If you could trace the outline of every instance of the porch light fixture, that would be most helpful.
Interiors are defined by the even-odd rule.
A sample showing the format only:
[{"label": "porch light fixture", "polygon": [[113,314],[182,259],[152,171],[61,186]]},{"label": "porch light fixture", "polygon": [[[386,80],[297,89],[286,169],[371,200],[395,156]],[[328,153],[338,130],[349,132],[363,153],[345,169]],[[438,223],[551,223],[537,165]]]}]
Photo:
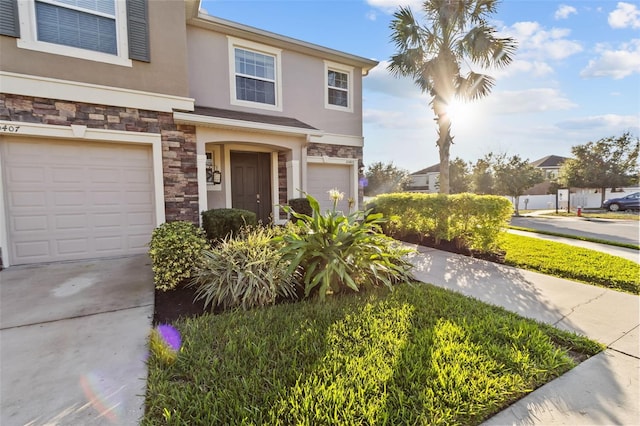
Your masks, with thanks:
[{"label": "porch light fixture", "polygon": [[213,177],[212,182],[214,185],[218,185],[221,184],[221,172],[218,170],[214,170],[213,173]]}]

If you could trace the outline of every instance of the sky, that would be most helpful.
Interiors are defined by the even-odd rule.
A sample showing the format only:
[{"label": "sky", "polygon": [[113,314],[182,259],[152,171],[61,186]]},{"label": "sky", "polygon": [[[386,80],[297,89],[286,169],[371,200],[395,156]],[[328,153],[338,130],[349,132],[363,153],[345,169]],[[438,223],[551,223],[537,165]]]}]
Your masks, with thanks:
[{"label": "sky", "polygon": [[[453,114],[451,159],[458,157],[472,163],[489,153],[516,155],[533,161],[548,155],[570,156],[573,146],[628,132],[640,137],[640,3],[633,1],[597,0],[503,0],[489,20],[500,36],[511,36],[519,43],[512,63],[507,68],[488,70],[471,69],[492,75],[497,81],[489,96],[471,103],[458,105]],[[433,112],[429,108],[429,99],[410,79],[393,77],[386,68],[394,51],[389,24],[399,4],[407,5],[420,17],[420,0],[203,0],[202,7],[211,15],[378,61],[378,65],[363,80],[363,104],[364,164],[390,163],[411,173],[438,163],[437,135]]]}]

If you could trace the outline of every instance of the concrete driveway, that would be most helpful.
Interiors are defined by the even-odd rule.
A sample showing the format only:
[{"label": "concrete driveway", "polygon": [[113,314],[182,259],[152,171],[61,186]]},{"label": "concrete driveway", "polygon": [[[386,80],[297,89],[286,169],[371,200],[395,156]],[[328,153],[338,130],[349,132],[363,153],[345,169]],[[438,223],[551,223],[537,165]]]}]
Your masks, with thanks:
[{"label": "concrete driveway", "polygon": [[147,255],[140,255],[113,259],[60,263],[23,267],[12,267],[0,272],[0,424],[4,426],[23,425],[134,425],[142,415],[146,382],[146,343],[153,315],[154,291],[151,263]]}]

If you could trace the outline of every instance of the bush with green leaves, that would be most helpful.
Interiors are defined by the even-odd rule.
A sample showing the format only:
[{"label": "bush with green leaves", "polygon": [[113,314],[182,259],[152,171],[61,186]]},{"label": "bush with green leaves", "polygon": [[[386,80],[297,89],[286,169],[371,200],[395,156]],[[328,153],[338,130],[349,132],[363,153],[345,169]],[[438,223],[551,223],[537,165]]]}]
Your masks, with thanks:
[{"label": "bush with green leaves", "polygon": [[297,271],[301,274],[305,297],[317,291],[321,300],[328,293],[338,293],[349,289],[357,292],[362,287],[384,285],[391,288],[395,283],[410,280],[410,270],[412,265],[405,260],[405,255],[410,251],[403,248],[395,241],[382,233],[381,225],[386,221],[381,214],[370,214],[370,212],[356,212],[346,216],[340,212],[336,212],[336,206],[341,194],[336,190],[330,192],[334,202],[333,209],[321,215],[318,201],[310,195],[306,195],[313,212],[313,216],[297,213],[287,206],[282,208],[298,220],[295,224],[290,225],[289,231],[277,239],[283,243],[280,249],[284,261],[289,262],[288,275]]},{"label": "bush with green leaves", "polygon": [[246,309],[274,304],[278,298],[296,298],[296,285],[293,274],[287,273],[288,264],[281,261],[279,246],[273,241],[280,231],[276,228],[253,227],[243,229],[234,237],[228,236],[212,249],[203,252],[203,256],[195,268],[191,285],[197,287],[195,299],[204,301],[206,307],[220,306],[226,309],[238,307]]},{"label": "bush with green leaves", "polygon": [[[309,216],[313,216],[313,211],[309,202],[308,198],[296,198],[288,200],[288,204],[293,211],[302,214]],[[298,220],[292,216],[291,217],[294,221]]]},{"label": "bush with green leaves", "polygon": [[461,194],[456,195],[412,193],[379,194],[370,204],[376,211],[394,219],[384,226],[386,233],[401,238],[411,235],[421,238],[431,237],[439,244],[442,240],[455,241],[458,246],[483,252],[488,252],[497,249],[499,235],[502,228],[508,225],[508,221],[513,211],[510,201],[504,197],[487,195]]},{"label": "bush with green leaves", "polygon": [[219,209],[213,209],[202,212],[202,225],[209,240],[216,242],[228,237],[230,235],[237,235],[244,226],[253,226],[257,224],[257,217],[255,213],[247,210],[234,208],[223,208]]},{"label": "bush with green leaves", "polygon": [[163,223],[153,231],[148,253],[152,261],[152,269],[154,273],[155,288],[163,291],[172,290],[182,282],[190,278],[193,266],[201,256],[202,251],[209,247],[203,230],[190,222],[181,221]]}]

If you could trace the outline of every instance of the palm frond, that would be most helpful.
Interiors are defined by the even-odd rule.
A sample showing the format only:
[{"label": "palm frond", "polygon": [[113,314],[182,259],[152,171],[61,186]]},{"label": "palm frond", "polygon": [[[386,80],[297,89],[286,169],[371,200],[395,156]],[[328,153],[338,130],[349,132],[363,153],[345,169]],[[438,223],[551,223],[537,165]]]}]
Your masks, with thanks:
[{"label": "palm frond", "polygon": [[400,7],[399,10],[394,13],[393,18],[389,26],[392,31],[392,35],[391,39],[399,50],[413,49],[421,45],[422,34],[423,30],[414,16],[413,13],[409,7]]},{"label": "palm frond", "polygon": [[487,96],[490,92],[496,81],[491,77],[484,74],[470,72],[465,76],[459,76],[457,80],[457,88],[456,95],[460,98],[467,101],[475,100]]}]

